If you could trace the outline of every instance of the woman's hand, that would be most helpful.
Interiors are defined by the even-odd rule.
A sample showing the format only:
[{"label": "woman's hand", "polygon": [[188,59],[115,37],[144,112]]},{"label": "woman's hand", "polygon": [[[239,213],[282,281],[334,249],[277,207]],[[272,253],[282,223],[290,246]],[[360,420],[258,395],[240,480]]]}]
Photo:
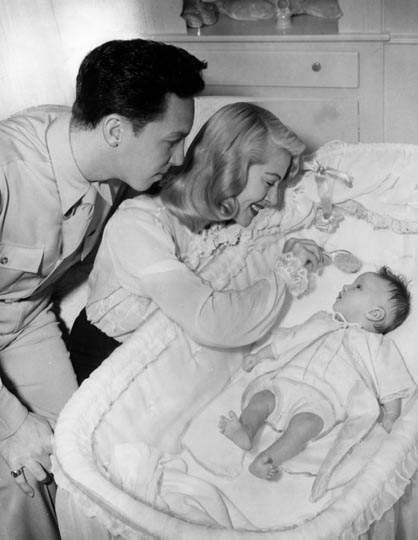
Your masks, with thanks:
[{"label": "woman's hand", "polygon": [[284,245],[283,252],[292,252],[294,256],[298,258],[304,267],[310,272],[316,272],[321,269],[329,263],[329,258],[325,253],[324,249],[317,245],[313,240],[294,238],[289,238]]}]

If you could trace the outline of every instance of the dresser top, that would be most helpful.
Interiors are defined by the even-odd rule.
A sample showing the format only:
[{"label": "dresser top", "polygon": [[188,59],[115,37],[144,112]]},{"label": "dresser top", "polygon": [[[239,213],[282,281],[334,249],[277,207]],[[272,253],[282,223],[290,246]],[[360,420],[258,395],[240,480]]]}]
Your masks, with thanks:
[{"label": "dresser top", "polygon": [[220,13],[219,19],[216,24],[198,29],[187,29],[187,34],[168,34],[150,37],[171,42],[235,42],[239,41],[254,42],[268,42],[283,41],[287,42],[350,41],[386,41],[390,39],[390,35],[386,33],[339,33],[337,20],[324,19],[307,15],[298,15],[292,16],[290,28],[284,29],[277,28],[276,19],[253,21],[237,21]]}]

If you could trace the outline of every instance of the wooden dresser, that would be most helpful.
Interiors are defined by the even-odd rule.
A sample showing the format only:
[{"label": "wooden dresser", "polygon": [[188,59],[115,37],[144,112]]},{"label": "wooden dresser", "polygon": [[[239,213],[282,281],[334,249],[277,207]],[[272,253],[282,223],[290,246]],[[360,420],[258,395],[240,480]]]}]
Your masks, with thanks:
[{"label": "wooden dresser", "polygon": [[222,16],[216,25],[199,30],[192,30],[186,35],[165,35],[163,40],[185,49],[209,63],[205,76],[207,85],[204,94],[248,97],[273,111],[302,137],[311,148],[330,140],[339,139],[349,142],[361,142],[382,141],[384,137],[383,93],[384,85],[383,53],[384,43],[389,40],[389,35],[382,32],[338,33],[338,23],[304,15],[292,18],[292,28],[283,31],[277,28],[274,21],[240,22]]}]

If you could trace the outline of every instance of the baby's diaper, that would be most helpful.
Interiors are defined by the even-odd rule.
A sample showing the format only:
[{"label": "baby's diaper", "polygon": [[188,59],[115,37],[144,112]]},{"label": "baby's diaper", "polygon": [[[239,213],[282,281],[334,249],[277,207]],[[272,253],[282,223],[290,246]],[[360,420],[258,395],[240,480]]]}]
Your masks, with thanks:
[{"label": "baby's diaper", "polygon": [[256,378],[249,384],[244,393],[242,399],[242,410],[247,406],[252,396],[257,393],[264,390],[270,390],[274,395],[276,399],[275,408],[269,416],[266,421],[274,430],[280,432],[286,429],[291,419],[297,414],[309,412],[318,416],[323,420],[324,425],[318,437],[319,438],[329,432],[335,425],[337,421],[336,415],[331,403],[320,391],[310,385],[284,377],[278,376],[277,371],[272,371],[264,374]]}]

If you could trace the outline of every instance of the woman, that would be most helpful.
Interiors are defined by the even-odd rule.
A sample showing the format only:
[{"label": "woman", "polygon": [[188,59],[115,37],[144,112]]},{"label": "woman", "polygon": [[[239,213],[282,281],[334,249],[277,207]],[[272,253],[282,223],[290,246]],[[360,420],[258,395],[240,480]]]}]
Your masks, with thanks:
[{"label": "woman", "polygon": [[[89,281],[89,296],[86,308],[77,319],[70,335],[70,352],[79,383],[88,376],[120,343],[124,341],[159,308],[198,344],[208,347],[229,349],[249,345],[263,336],[277,320],[286,296],[286,286],[279,271],[273,270],[243,290],[215,291],[184,263],[190,245],[210,224],[235,222],[246,228],[261,209],[278,206],[278,187],[296,174],[304,144],[270,112],[251,103],[235,103],[223,107],[212,116],[195,137],[179,170],[166,178],[159,196],[141,196],[124,202],[107,224]],[[300,240],[291,242],[291,249],[304,265],[315,271],[321,259],[321,249],[312,242]]]}]

